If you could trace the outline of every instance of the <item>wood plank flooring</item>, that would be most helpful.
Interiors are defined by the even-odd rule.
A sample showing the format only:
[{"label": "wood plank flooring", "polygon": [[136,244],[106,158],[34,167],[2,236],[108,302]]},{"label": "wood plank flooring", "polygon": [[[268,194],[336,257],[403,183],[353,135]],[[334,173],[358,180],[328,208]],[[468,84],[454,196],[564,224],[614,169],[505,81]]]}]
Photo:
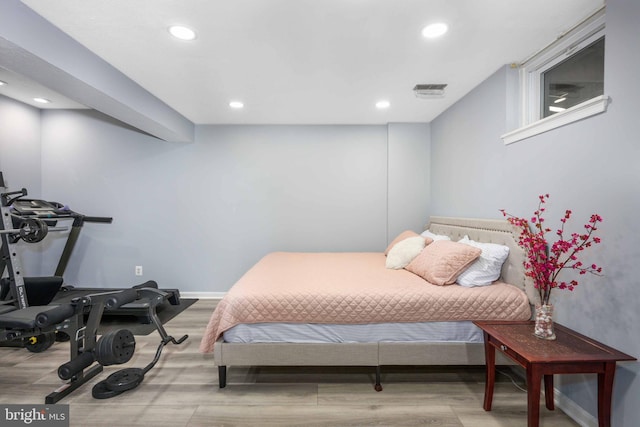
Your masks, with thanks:
[{"label": "wood plank flooring", "polygon": [[[166,345],[159,363],[147,374],[139,387],[111,399],[97,400],[91,397],[91,387],[112,372],[127,367],[144,367],[152,360],[160,340],[157,332],[147,336],[136,336],[137,346],[133,359],[124,365],[105,367],[105,371],[60,402],[70,405],[71,426],[169,426],[173,427],[220,426],[363,426],[370,425],[383,426],[508,427],[526,426],[526,394],[504,375],[498,376],[491,413],[482,409],[484,390],[484,367],[382,367],[383,392],[378,393],[373,390],[374,372],[372,368],[300,368],[230,367],[228,371],[228,386],[224,389],[218,389],[217,369],[214,365],[212,355],[198,353],[198,345],[216,301],[202,299],[165,325],[167,332],[175,338],[188,333],[190,338],[180,346]],[[0,348],[0,403],[43,404],[45,396],[63,383],[57,376],[57,367],[69,359],[68,343],[58,343],[43,353],[33,353],[17,348]],[[541,426],[565,427],[578,425],[558,409],[550,411],[541,405]],[[518,378],[518,386],[525,387]]]}]

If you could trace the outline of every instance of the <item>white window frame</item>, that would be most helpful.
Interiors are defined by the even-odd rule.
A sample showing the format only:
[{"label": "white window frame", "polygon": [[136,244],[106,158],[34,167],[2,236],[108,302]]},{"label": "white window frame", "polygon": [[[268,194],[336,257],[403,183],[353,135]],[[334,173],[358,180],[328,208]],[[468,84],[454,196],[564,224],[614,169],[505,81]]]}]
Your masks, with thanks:
[{"label": "white window frame", "polygon": [[547,117],[541,119],[541,107],[542,97],[541,82],[543,74],[548,70],[580,50],[586,47],[605,35],[605,8],[602,7],[585,20],[561,36],[555,41],[520,64],[519,74],[520,80],[520,127],[501,136],[505,144],[509,144],[606,111],[610,98],[604,94]]}]

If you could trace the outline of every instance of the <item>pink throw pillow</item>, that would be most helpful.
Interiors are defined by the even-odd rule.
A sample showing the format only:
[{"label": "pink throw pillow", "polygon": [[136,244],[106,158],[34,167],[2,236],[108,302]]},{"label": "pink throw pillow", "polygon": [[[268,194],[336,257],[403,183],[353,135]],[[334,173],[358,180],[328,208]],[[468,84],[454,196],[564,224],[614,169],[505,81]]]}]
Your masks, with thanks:
[{"label": "pink throw pillow", "polygon": [[423,278],[429,282],[436,285],[446,285],[454,283],[458,275],[462,272],[481,255],[482,249],[456,242],[440,240],[442,241],[435,241],[424,248],[421,253],[408,264],[405,269]]}]

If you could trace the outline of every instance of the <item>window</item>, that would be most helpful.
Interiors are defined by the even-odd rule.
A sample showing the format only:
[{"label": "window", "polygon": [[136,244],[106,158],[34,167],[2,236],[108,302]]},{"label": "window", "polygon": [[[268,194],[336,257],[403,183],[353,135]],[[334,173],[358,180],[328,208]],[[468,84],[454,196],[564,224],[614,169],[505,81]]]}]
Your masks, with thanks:
[{"label": "window", "polygon": [[608,100],[604,92],[605,9],[601,8],[587,19],[564,34],[551,44],[520,64],[520,89],[521,107],[520,128],[501,136],[506,145],[607,110]]},{"label": "window", "polygon": [[542,89],[542,108],[540,113],[542,118],[564,111],[583,102],[604,94],[604,36],[595,42],[576,53],[565,60],[542,73],[541,83]]}]

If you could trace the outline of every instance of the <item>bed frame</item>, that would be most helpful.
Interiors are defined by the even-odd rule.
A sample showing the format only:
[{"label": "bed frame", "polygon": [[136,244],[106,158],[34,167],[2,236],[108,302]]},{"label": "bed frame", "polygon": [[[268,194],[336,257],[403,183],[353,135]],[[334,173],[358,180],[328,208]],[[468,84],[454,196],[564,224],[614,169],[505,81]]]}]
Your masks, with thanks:
[{"label": "bed frame", "polygon": [[[376,390],[380,392],[380,366],[427,365],[484,365],[484,345],[480,343],[422,343],[400,342],[344,343],[272,343],[226,343],[220,338],[214,346],[214,361],[219,371],[219,388],[226,387],[226,366],[370,366],[376,368]],[[456,241],[467,235],[470,239],[482,242],[503,244],[510,248],[509,256],[502,268],[501,280],[524,289],[532,305],[535,300],[535,292],[532,284],[524,274],[524,251],[517,244],[518,230],[504,220],[458,218],[446,217],[431,217],[426,228],[435,233],[447,235]],[[514,364],[509,359],[502,357],[497,362],[504,364]]]}]

